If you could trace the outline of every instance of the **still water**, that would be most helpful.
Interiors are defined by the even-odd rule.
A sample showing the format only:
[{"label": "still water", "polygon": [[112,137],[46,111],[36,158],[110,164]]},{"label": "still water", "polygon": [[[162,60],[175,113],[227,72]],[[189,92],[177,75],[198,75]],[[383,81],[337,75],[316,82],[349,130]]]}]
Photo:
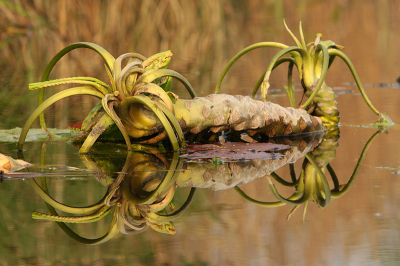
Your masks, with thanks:
[{"label": "still water", "polygon": [[[323,209],[310,200],[304,215],[304,203],[288,218],[294,207],[287,205],[267,207],[245,199],[234,186],[240,184],[240,190],[253,199],[262,202],[276,202],[277,198],[272,192],[266,173],[273,171],[288,183],[293,183],[287,161],[292,163],[298,179],[307,150],[296,145],[296,140],[292,144],[298,153],[289,160],[290,151],[284,152],[281,160],[228,163],[219,165],[182,162],[183,166],[166,171],[174,162],[172,154],[134,153],[128,161],[124,146],[95,146],[91,155],[87,157],[78,156],[78,148],[64,141],[52,142],[32,142],[24,144],[24,159],[32,164],[28,171],[44,174],[51,197],[68,206],[82,207],[97,203],[107,194],[107,186],[125,170],[131,168],[132,172],[124,178],[155,176],[161,180],[166,175],[174,176],[177,180],[174,198],[174,211],[184,208],[173,222],[174,235],[161,233],[150,227],[137,234],[124,234],[118,232],[106,242],[98,245],[89,245],[71,233],[69,235],[53,221],[32,219],[32,212],[50,213],[31,179],[4,180],[0,185],[0,265],[322,265],[398,265],[400,261],[400,160],[399,125],[393,125],[388,132],[379,134],[371,125],[377,118],[364,102],[345,64],[336,61],[328,75],[327,83],[334,88],[339,106],[341,120],[339,136],[326,136],[317,141],[323,143],[315,148],[324,154],[323,142],[333,144],[327,149],[330,163],[336,174],[340,190],[346,189],[344,194],[336,193],[327,207]],[[108,24],[105,30],[89,37],[79,27],[79,18],[75,17],[74,35],[62,29],[50,32],[60,37],[60,42],[70,41],[61,46],[48,43],[50,55],[40,54],[47,42],[30,47],[27,40],[38,41],[42,28],[30,35],[32,39],[17,39],[26,55],[23,59],[8,57],[18,75],[11,75],[9,68],[0,75],[6,85],[1,91],[1,129],[21,127],[36,105],[36,92],[28,92],[27,83],[39,80],[44,68],[41,64],[67,44],[81,40],[96,42],[110,50],[115,56],[130,51],[152,54],[161,50],[172,49],[174,54],[170,67],[184,75],[191,82],[200,97],[212,93],[219,74],[229,58],[246,45],[260,41],[274,40],[292,44],[279,19],[284,15],[293,28],[302,19],[306,37],[311,41],[317,32],[323,32],[324,36],[347,47],[345,52],[353,61],[370,98],[378,110],[387,111],[395,123],[400,123],[398,100],[400,96],[399,84],[395,81],[400,74],[395,46],[399,43],[398,18],[392,14],[396,8],[381,0],[379,7],[369,2],[361,7],[346,1],[337,1],[326,6],[299,4],[298,9],[281,6],[282,1],[270,1],[266,4],[258,3],[243,9],[242,4],[206,4],[198,9],[211,14],[212,19],[203,19],[190,4],[181,3],[184,16],[170,19],[178,1],[171,1],[171,6],[166,7],[166,25],[151,19],[146,14],[156,3],[141,6],[136,15],[149,25],[158,25],[139,34],[143,41],[131,45],[107,42],[107,27],[122,31],[122,27]],[[254,51],[241,63],[241,67],[232,68],[223,85],[222,92],[247,95],[275,52]],[[92,107],[94,102],[84,97],[77,97],[49,111],[46,115],[50,125],[61,128],[81,120]],[[98,221],[85,224],[67,224],[81,238],[96,239],[107,233],[113,221],[113,212]],[[77,64],[81,56],[67,60],[56,72],[58,76],[73,76],[81,73],[75,70],[87,67],[90,76],[94,73],[106,80],[103,70],[89,63]],[[282,88],[286,81],[286,68],[273,77],[268,100],[288,107],[289,102]],[[284,199],[296,192],[294,187],[280,184],[273,178],[269,177]],[[18,157],[15,143],[0,143],[0,152],[14,158]],[[14,23],[27,24],[32,17],[19,20],[3,10],[6,18]],[[50,17],[60,17],[55,23],[62,23],[63,14],[49,11]],[[191,13],[199,16],[196,21],[184,25]],[[334,190],[336,184],[325,170],[330,189]],[[236,176],[227,174],[227,169],[241,169]],[[296,99],[302,98],[297,76]],[[174,29],[170,35],[166,34],[163,27]],[[30,6],[26,8],[31,13],[40,8]],[[175,91],[184,96],[182,87],[177,87]],[[199,186],[192,196],[190,186]],[[211,182],[217,182],[222,177],[222,185],[216,186]],[[269,171],[264,168],[271,165],[277,168]],[[123,1],[116,1],[119,7],[123,7]],[[92,20],[94,27],[103,27]],[[35,178],[37,184],[41,184],[41,178]],[[269,10],[264,17],[261,10]],[[330,16],[322,16],[321,9]],[[193,32],[189,39],[186,32]],[[364,160],[358,164],[361,154]],[[13,53],[4,49],[6,55]],[[203,176],[211,176],[211,181]]]}]

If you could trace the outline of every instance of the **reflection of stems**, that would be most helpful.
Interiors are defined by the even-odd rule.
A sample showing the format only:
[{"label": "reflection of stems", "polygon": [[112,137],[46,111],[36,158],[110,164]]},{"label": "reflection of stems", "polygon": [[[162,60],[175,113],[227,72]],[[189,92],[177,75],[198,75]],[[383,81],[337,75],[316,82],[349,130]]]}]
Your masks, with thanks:
[{"label": "reflection of stems", "polygon": [[273,171],[270,175],[279,183],[285,186],[291,187],[299,185],[298,184],[298,179],[296,182],[296,178],[293,182],[294,183],[290,183],[284,180],[278,175],[274,172]]},{"label": "reflection of stems", "polygon": [[238,187],[237,186],[233,188],[240,194],[238,195],[240,195],[246,200],[257,205],[264,207],[279,207],[285,205],[287,205],[286,204],[280,201],[274,202],[264,202],[256,200],[250,197],[245,193]]},{"label": "reflection of stems", "polygon": [[[117,205],[114,214],[111,224],[107,233],[101,237],[96,239],[90,239],[84,238],[80,236],[71,229],[63,222],[56,222],[59,227],[69,236],[75,240],[81,243],[90,245],[94,245],[103,243],[107,241],[113,237],[119,232],[117,224],[117,216],[119,205]],[[46,180],[46,176],[41,178],[41,183],[44,193],[49,194]],[[45,157],[46,145],[44,145],[42,149],[41,156],[41,167],[45,166]],[[46,202],[46,205],[51,215],[58,216],[58,214],[54,207]],[[36,181],[33,180],[35,183],[37,185]]]},{"label": "reflection of stems", "polygon": [[194,197],[194,196],[196,189],[195,187],[192,187],[186,201],[179,210],[176,211],[171,214],[166,214],[166,215],[149,212],[142,212],[141,210],[141,214],[149,221],[153,223],[163,223],[172,221],[176,219],[182,215],[187,209],[190,205]]},{"label": "reflection of stems", "polygon": [[[343,189],[339,191],[339,188],[334,187],[336,188],[332,192],[332,196],[333,198],[337,198],[343,196],[350,188],[352,184],[355,180],[363,161],[367,152],[375,137],[378,136],[380,131],[378,131],[374,133],[374,134],[366,143],[362,152],[355,168],[348,183],[345,185]],[[334,172],[328,171],[330,172],[332,177],[337,179],[337,178]],[[329,164],[328,170],[331,168]]]},{"label": "reflection of stems", "polygon": [[325,176],[323,172],[319,166],[317,164],[314,159],[314,157],[308,154],[304,155],[316,170],[318,174],[321,181],[322,181],[325,193],[325,199],[320,198],[318,203],[321,207],[325,207],[328,206],[331,200],[331,193],[329,185]]},{"label": "reflection of stems", "polygon": [[149,196],[145,198],[141,198],[133,194],[130,190],[130,180],[126,179],[122,182],[127,183],[123,185],[123,194],[126,199],[131,202],[138,205],[151,204],[156,201],[158,197],[162,197],[165,193],[169,191],[169,190],[176,180],[180,173],[183,164],[183,160],[179,158],[180,153],[174,153],[172,163],[171,161],[170,167],[166,175],[163,180],[159,185]]}]

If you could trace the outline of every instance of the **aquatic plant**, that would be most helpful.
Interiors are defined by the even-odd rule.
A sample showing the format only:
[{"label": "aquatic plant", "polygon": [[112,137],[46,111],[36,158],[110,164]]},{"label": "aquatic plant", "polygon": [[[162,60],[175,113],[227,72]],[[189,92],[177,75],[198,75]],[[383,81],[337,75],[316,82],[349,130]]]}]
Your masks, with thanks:
[{"label": "aquatic plant", "polygon": [[[189,132],[195,134],[209,130],[214,133],[225,131],[237,132],[246,131],[250,134],[261,134],[269,136],[276,136],[320,131],[324,129],[320,119],[309,115],[306,111],[292,108],[284,108],[278,105],[268,102],[255,101],[249,97],[225,95],[210,95],[204,98],[197,97],[189,82],[180,74],[166,68],[171,60],[172,53],[168,51],[157,54],[148,58],[136,53],[123,54],[116,59],[104,49],[96,44],[83,42],[70,45],[59,52],[50,62],[44,72],[41,82],[30,84],[29,90],[39,90],[39,106],[28,119],[21,133],[18,144],[18,149],[22,150],[23,144],[30,127],[37,117],[40,117],[40,123],[43,130],[47,130],[44,118],[43,111],[57,101],[73,95],[90,95],[100,98],[101,102],[95,106],[83,122],[80,130],[84,131],[81,137],[76,139],[85,139],[80,149],[80,153],[87,153],[99,136],[107,131],[112,131],[112,126],[116,125],[123,136],[129,151],[131,148],[131,138],[140,143],[156,143],[168,136],[174,150],[185,146],[184,132]],[[94,78],[86,77],[80,77],[66,78],[48,81],[49,74],[57,62],[67,53],[78,48],[92,49],[103,57],[110,81],[110,85]],[[187,89],[193,100],[183,100],[170,91],[171,85],[171,77],[178,79]],[[63,90],[44,101],[44,89],[51,86],[56,86],[62,84],[78,84],[83,86]],[[122,64],[123,59],[130,59],[124,68]]]},{"label": "aquatic plant", "polygon": [[[253,99],[261,86],[261,99],[266,102],[268,89],[270,87],[269,80],[272,72],[275,68],[283,63],[288,62],[288,84],[285,89],[290,100],[291,106],[295,108],[296,104],[292,82],[292,76],[293,66],[297,67],[304,93],[309,99],[299,107],[306,110],[311,114],[320,117],[327,127],[336,127],[339,121],[339,116],[338,105],[335,99],[334,91],[324,82],[329,68],[336,57],[342,59],[348,66],[355,80],[359,90],[364,100],[370,108],[375,114],[380,115],[376,125],[390,125],[393,123],[388,115],[379,112],[372,104],[367,95],[357,74],[355,67],[345,53],[341,51],[344,47],[330,40],[322,41],[322,34],[318,33],[314,42],[306,44],[301,23],[299,24],[300,40],[291,32],[284,20],[284,25],[296,44],[295,46],[288,46],[284,44],[276,42],[262,42],[251,45],[242,50],[232,58],[223,71],[216,86],[215,93],[219,93],[221,84],[226,74],[232,65],[242,56],[255,49],[266,47],[271,47],[281,49],[270,61],[267,69],[260,78],[253,89],[252,95]],[[282,57],[288,54],[292,55],[289,57]]]}]

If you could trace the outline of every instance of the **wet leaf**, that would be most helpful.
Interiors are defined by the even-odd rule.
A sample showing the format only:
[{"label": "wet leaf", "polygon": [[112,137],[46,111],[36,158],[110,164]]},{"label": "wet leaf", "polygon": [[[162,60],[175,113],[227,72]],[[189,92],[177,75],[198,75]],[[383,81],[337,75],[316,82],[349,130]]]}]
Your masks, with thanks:
[{"label": "wet leaf", "polygon": [[244,143],[240,142],[236,143],[232,142],[227,142],[225,143],[208,144],[200,145],[189,145],[185,150],[189,153],[179,156],[185,158],[192,160],[199,159],[209,159],[216,160],[213,158],[220,158],[227,161],[233,160],[234,161],[239,160],[262,159],[274,159],[283,156],[279,153],[273,153],[281,150],[285,150],[291,147],[287,145],[276,144],[270,143]]}]

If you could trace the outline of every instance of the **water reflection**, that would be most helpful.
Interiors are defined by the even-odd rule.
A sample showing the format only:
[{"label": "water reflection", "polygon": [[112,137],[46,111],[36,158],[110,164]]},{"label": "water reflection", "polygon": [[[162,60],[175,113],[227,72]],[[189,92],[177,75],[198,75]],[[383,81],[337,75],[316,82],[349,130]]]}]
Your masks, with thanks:
[{"label": "water reflection", "polygon": [[[380,131],[375,132],[365,145],[363,150],[351,176],[347,183],[340,185],[334,170],[329,164],[336,157],[336,148],[338,147],[339,131],[326,133],[321,143],[311,152],[305,155],[299,178],[297,178],[293,164],[289,164],[292,183],[286,181],[273,172],[271,176],[280,184],[287,187],[294,187],[295,191],[292,195],[286,198],[280,195],[277,189],[269,177],[268,178],[273,194],[279,200],[275,202],[266,202],[258,201],[250,197],[238,187],[234,189],[246,200],[260,206],[272,208],[287,205],[295,206],[287,217],[288,221],[293,213],[304,203],[303,222],[305,218],[308,202],[316,203],[321,210],[328,206],[331,200],[342,197],[351,187],[354,182],[367,152],[374,139],[382,132]],[[325,170],[328,170],[334,185],[333,189],[330,188],[327,178],[325,175]]]},{"label": "water reflection", "polygon": [[[107,174],[111,168],[115,168],[112,162],[97,161],[88,155],[80,155],[83,161],[89,170],[95,172],[96,179],[109,189],[106,194],[97,204],[85,207],[70,207],[57,202],[49,196],[45,177],[41,177],[41,188],[33,178],[29,180],[38,195],[46,202],[51,215],[34,212],[32,217],[36,219],[42,219],[56,221],[61,228],[71,237],[84,244],[98,244],[106,242],[120,232],[124,234],[135,234],[143,232],[149,227],[159,232],[171,234],[176,233],[172,221],[181,216],[191,203],[196,189],[192,188],[186,200],[179,209],[175,210],[173,199],[176,187],[176,180],[184,163],[175,152],[170,163],[157,149],[149,147],[142,152],[128,152],[124,165],[116,175],[110,178]],[[108,232],[102,237],[95,239],[85,239],[74,232],[64,223],[91,223],[100,220],[112,211],[113,217]],[[73,216],[63,217],[58,215],[56,209],[80,216]],[[42,151],[42,163],[44,166],[45,151],[45,145]],[[173,212],[168,213],[167,208]]]},{"label": "water reflection", "polygon": [[[92,205],[84,207],[67,206],[53,199],[48,188],[45,174],[40,177],[40,186],[33,177],[27,179],[37,194],[46,202],[49,214],[34,212],[32,218],[56,221],[60,228],[69,236],[79,242],[90,245],[103,243],[114,237],[120,232],[124,234],[137,234],[146,231],[149,227],[158,232],[170,234],[175,234],[173,221],[182,215],[189,207],[194,198],[196,188],[208,188],[214,190],[235,189],[242,197],[250,202],[263,207],[276,207],[293,204],[293,210],[289,213],[288,218],[303,204],[305,214],[308,202],[316,203],[321,209],[327,207],[332,199],[342,197],[352,186],[369,147],[380,132],[376,132],[365,145],[348,183],[340,185],[337,176],[329,163],[334,159],[338,145],[339,133],[331,131],[323,136],[319,135],[309,136],[305,138],[275,141],[281,143],[290,144],[290,149],[281,151],[283,156],[276,159],[227,162],[217,165],[211,161],[200,163],[181,158],[178,153],[166,153],[165,150],[147,146],[138,146],[136,151],[126,153],[126,158],[105,156],[105,152],[119,149],[118,145],[100,144],[91,155],[79,155],[88,171],[92,172],[97,181],[108,189],[101,200]],[[252,198],[238,187],[263,176],[275,181],[270,181],[272,191],[277,200],[269,203]],[[103,236],[92,239],[85,238],[74,232],[67,223],[93,223],[105,217],[109,212],[113,216],[108,230]],[[287,181],[275,173],[278,167],[289,165],[291,181]],[[184,201],[174,199],[176,191],[185,187],[192,187]],[[275,186],[276,182],[285,187],[292,187],[295,192],[286,198],[279,193],[280,188]],[[298,160],[303,160],[300,176],[296,176],[294,164]],[[41,165],[45,166],[46,152],[46,145],[43,145],[41,156]],[[327,169],[333,184],[332,190],[325,175]],[[57,209],[71,215],[59,216]]]}]

